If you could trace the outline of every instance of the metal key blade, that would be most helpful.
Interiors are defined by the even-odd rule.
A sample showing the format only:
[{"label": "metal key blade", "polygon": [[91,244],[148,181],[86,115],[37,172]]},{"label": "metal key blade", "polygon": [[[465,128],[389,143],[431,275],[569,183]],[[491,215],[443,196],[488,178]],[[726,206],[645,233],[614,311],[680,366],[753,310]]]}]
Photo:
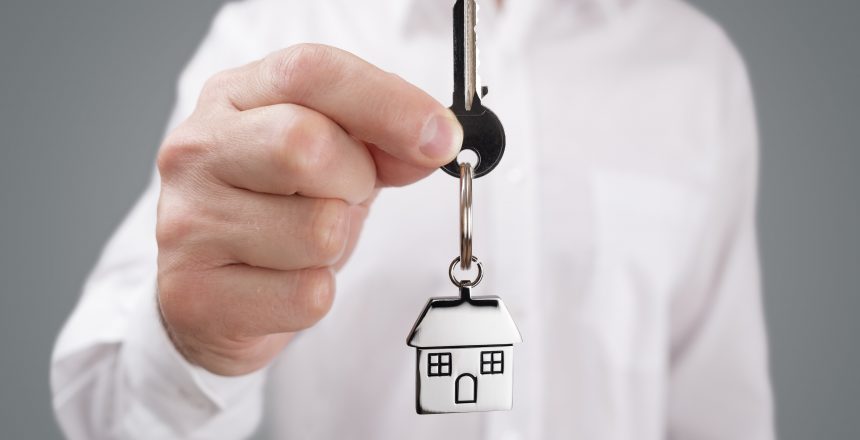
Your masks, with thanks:
[{"label": "metal key blade", "polygon": [[477,61],[476,36],[477,16],[476,11],[477,7],[476,0],[465,0],[464,11],[464,37],[465,73],[465,109],[469,112],[472,108],[477,87]]},{"label": "metal key blade", "polygon": [[475,100],[481,100],[477,93],[477,59],[476,36],[477,6],[476,0],[457,0],[454,6],[454,76],[454,106],[469,112],[476,106]]}]

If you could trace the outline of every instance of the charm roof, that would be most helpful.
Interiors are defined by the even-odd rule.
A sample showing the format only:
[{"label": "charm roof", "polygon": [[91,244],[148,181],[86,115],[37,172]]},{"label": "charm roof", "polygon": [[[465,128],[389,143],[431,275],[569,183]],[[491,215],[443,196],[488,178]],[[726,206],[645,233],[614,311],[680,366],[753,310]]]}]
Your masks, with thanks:
[{"label": "charm roof", "polygon": [[522,341],[521,335],[502,300],[497,295],[464,299],[459,297],[443,298],[434,298],[430,300],[407,338],[407,345],[418,348],[505,345],[511,345]]}]

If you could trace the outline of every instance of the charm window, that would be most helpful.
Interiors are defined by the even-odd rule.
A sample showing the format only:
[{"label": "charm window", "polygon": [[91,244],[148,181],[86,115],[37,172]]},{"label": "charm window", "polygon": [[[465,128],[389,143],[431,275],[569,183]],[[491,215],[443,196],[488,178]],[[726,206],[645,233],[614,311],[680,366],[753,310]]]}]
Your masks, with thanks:
[{"label": "charm window", "polygon": [[451,353],[428,353],[428,376],[434,377],[435,376],[451,376]]},{"label": "charm window", "polygon": [[504,374],[504,351],[483,351],[481,354],[481,374]]}]

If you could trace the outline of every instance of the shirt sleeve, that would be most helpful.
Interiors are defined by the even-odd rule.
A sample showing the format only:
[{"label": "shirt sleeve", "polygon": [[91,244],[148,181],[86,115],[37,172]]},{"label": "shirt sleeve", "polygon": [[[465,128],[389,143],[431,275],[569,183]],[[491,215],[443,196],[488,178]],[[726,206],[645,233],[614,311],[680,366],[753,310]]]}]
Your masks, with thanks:
[{"label": "shirt sleeve", "polygon": [[758,144],[752,94],[743,62],[737,52],[728,43],[727,55],[722,63],[717,94],[722,99],[715,118],[717,158],[711,183],[708,233],[703,236],[699,248],[702,258],[697,258],[690,271],[691,279],[681,294],[674,298],[671,311],[671,348],[668,407],[668,434],[671,439],[724,439],[769,440],[774,438],[772,402],[762,304],[760,273],[755,222],[758,156]]},{"label": "shirt sleeve", "polygon": [[[67,437],[73,439],[113,438],[132,439],[175,438],[244,438],[252,433],[262,415],[262,393],[265,371],[234,378],[219,377],[189,363],[174,348],[161,324],[156,302],[157,245],[155,239],[156,210],[160,185],[158,176],[154,176],[149,186],[107,245],[85,285],[79,302],[60,333],[52,355],[51,382],[54,409],[60,425]],[[244,63],[259,56],[262,49],[260,42],[248,39],[260,33],[247,32],[253,22],[257,1],[226,5],[217,15],[208,35],[180,78],[177,102],[169,127],[173,127],[190,114],[205,79],[218,71]]]}]

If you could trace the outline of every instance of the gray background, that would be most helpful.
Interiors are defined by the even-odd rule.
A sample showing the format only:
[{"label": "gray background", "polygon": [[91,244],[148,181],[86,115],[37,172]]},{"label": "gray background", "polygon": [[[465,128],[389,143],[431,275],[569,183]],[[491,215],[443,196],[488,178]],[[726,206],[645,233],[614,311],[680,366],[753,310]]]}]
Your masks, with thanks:
[{"label": "gray background", "polygon": [[[55,335],[76,300],[80,286],[104,242],[146,183],[173,97],[175,77],[196,46],[220,2],[151,0],[141,1],[88,0],[44,2],[19,0],[3,2],[0,14],[0,287],[0,439],[46,439],[60,437],[51,413],[48,374],[49,357]],[[767,307],[780,433],[783,439],[860,439],[860,324],[855,315],[860,304],[857,277],[860,272],[860,180],[854,168],[860,164],[858,104],[860,100],[860,3],[846,0],[694,0],[726,27],[745,55],[752,74],[758,102],[763,144],[760,219]]]}]

